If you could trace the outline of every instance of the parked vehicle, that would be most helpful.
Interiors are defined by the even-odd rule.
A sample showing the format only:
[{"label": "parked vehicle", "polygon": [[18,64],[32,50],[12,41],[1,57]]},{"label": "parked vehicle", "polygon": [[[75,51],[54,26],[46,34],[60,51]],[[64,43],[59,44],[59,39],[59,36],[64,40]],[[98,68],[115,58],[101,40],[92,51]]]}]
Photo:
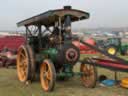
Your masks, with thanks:
[{"label": "parked vehicle", "polygon": [[106,50],[109,54],[116,55],[118,53],[122,54],[120,55],[124,55],[128,54],[128,44],[122,44],[121,39],[122,38],[109,38],[106,40],[98,40],[97,42],[97,46],[98,46]]},{"label": "parked vehicle", "polygon": [[[87,78],[86,71],[86,66],[83,64],[79,63],[81,67],[80,68],[80,72],[77,73],[73,71],[73,67],[79,60],[80,54],[79,50],[76,46],[72,44],[73,37],[72,36],[71,27],[71,23],[77,21],[87,19],[89,18],[89,13],[79,10],[73,9],[69,6],[67,6],[63,9],[51,10],[41,14],[22,21],[16,24],[19,26],[25,26],[26,30],[27,43],[23,45],[18,49],[17,60],[17,69],[18,77],[21,82],[25,82],[34,80],[35,75],[38,71],[40,75],[40,77],[41,85],[44,91],[52,91],[54,88],[55,83],[57,77],[69,78],[74,76],[75,75],[80,75],[83,83],[86,87],[94,87],[94,86],[96,82],[93,82],[95,78],[89,79],[90,80],[85,80],[86,76]],[[41,26],[45,26],[45,30],[43,31]],[[32,26],[36,29],[30,30]],[[52,26],[53,30],[49,30]],[[92,72],[93,75],[97,72]],[[92,83],[87,83],[91,81]]]},{"label": "parked vehicle", "polygon": [[[75,40],[74,39],[73,43],[75,46],[79,48],[81,54],[96,54],[97,52],[96,51],[92,49],[87,46],[83,45],[85,44],[80,43],[79,39]],[[89,38],[83,41],[85,41],[85,42],[94,46],[96,46],[96,42],[93,38]]]},{"label": "parked vehicle", "polygon": [[1,37],[0,40],[0,67],[7,67],[11,65],[16,65],[16,60],[17,50],[20,46],[26,42],[25,38],[22,36],[3,36],[5,37]]}]

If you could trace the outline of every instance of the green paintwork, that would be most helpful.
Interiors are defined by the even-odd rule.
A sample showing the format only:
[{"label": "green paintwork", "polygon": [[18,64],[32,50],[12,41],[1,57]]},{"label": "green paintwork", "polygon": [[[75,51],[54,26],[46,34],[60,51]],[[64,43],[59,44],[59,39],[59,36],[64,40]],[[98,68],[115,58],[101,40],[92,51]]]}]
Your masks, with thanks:
[{"label": "green paintwork", "polygon": [[57,53],[58,53],[57,49],[53,48],[49,48],[49,49],[41,51],[41,55],[42,54],[46,57],[48,57],[53,61],[57,60],[56,59]]},{"label": "green paintwork", "polygon": [[71,64],[65,64],[63,65],[65,69],[64,72],[68,77],[72,77],[73,75],[73,69],[72,71],[73,67]]},{"label": "green paintwork", "polygon": [[62,72],[56,75],[59,77],[63,77],[61,78],[66,77],[73,77],[75,75],[79,75],[80,76],[84,73],[80,72],[73,72],[73,65],[69,64],[64,64],[64,68],[65,68],[64,72]]}]

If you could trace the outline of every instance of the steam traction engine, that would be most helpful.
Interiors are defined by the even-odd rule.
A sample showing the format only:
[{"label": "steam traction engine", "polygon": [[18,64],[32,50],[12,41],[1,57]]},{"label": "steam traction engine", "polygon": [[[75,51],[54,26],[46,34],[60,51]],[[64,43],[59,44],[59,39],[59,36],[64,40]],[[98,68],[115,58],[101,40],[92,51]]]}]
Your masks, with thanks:
[{"label": "steam traction engine", "polygon": [[[69,6],[65,6],[64,9],[52,10],[46,12],[17,23],[18,26],[25,26],[26,30],[26,35],[27,43],[21,46],[18,51],[17,62],[17,67],[18,77],[21,82],[25,82],[29,80],[34,80],[36,72],[37,73],[40,69],[40,77],[41,85],[45,92],[46,91],[52,91],[54,87],[56,79],[56,78],[60,77],[64,79],[67,78],[71,77],[77,74],[81,75],[81,78],[83,82],[86,87],[93,87],[95,83],[95,77],[94,79],[95,70],[87,72],[87,66],[83,64],[81,64],[80,72],[78,73],[73,72],[73,67],[78,60],[79,60],[80,54],[79,49],[75,46],[72,44],[73,36],[72,38],[71,27],[71,23],[79,20],[88,19],[89,17],[89,13],[78,10],[73,9]],[[92,73],[94,77],[89,77],[91,78],[85,78]]]}]

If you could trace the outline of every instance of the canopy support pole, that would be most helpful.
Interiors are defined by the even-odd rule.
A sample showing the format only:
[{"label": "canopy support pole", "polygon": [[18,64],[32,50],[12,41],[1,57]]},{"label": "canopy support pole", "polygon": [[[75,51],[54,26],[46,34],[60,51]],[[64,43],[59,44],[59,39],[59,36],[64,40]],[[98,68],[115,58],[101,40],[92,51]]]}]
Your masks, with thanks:
[{"label": "canopy support pole", "polygon": [[60,44],[60,49],[61,47],[61,41],[62,37],[61,39],[62,33],[61,32],[62,28],[60,27],[62,27],[61,22],[61,17],[59,17],[59,38],[60,42],[59,40]]},{"label": "canopy support pole", "polygon": [[42,30],[41,25],[38,25],[39,32],[38,36],[39,42],[39,48],[42,48],[42,42],[41,38],[42,36],[41,32]]},{"label": "canopy support pole", "polygon": [[25,26],[26,30],[26,37],[25,38],[27,42],[26,42],[28,45],[28,39],[27,41],[28,35],[28,29],[29,31],[28,26]]}]

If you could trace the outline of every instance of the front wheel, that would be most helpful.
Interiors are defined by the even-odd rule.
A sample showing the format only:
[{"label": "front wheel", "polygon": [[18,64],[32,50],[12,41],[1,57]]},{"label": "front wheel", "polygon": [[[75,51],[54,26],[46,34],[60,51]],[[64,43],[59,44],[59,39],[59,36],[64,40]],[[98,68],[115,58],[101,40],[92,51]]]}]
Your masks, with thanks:
[{"label": "front wheel", "polygon": [[81,79],[83,83],[83,85],[87,88],[94,88],[96,85],[97,75],[97,71],[94,65],[87,64],[83,62],[82,63],[80,67],[80,72],[84,74],[81,75]]},{"label": "front wheel", "polygon": [[50,60],[46,59],[47,60],[44,60],[40,67],[40,77],[41,85],[44,91],[52,91],[54,88],[55,83],[56,79],[56,73],[54,65]]}]

